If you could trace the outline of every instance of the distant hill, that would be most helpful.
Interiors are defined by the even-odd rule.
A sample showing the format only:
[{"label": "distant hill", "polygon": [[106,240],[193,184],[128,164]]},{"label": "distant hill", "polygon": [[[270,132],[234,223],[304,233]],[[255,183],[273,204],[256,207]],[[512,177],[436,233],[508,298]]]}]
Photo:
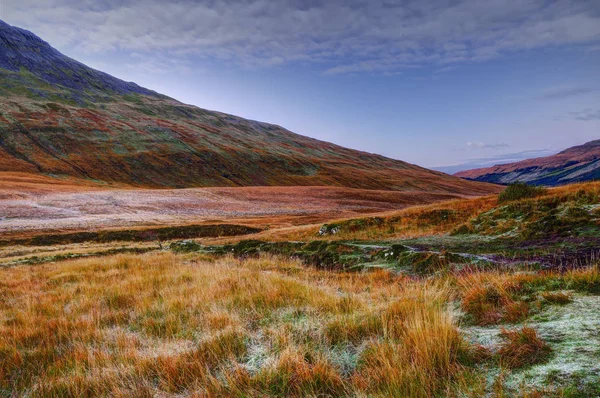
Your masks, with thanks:
[{"label": "distant hill", "polygon": [[555,155],[537,158],[501,165],[458,172],[455,176],[471,180],[503,184],[507,184],[518,181],[536,185],[556,186],[570,183],[596,180],[600,179],[600,140],[594,140],[579,146],[572,147]]},{"label": "distant hill", "polygon": [[464,180],[378,155],[358,151],[295,134],[281,127],[187,105],[168,97],[93,69],[65,56],[31,32],[14,27],[0,21],[0,165],[0,171],[21,172],[74,177],[148,187],[178,187],[286,185],[326,185],[359,188],[478,195],[497,191],[499,187]]}]

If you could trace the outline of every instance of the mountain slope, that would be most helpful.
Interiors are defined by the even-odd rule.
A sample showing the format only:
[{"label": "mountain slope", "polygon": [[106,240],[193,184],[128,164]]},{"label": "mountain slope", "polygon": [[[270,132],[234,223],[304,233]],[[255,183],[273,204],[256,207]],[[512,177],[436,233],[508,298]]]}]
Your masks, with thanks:
[{"label": "mountain slope", "polygon": [[375,189],[404,190],[472,195],[496,192],[498,187],[468,181],[381,156],[357,151],[295,134],[281,127],[191,106],[92,69],[63,55],[32,33],[0,22],[0,171],[61,175],[147,187],[178,187],[281,185],[328,185]]},{"label": "mountain slope", "polygon": [[504,184],[520,181],[536,185],[558,186],[570,183],[596,180],[600,179],[600,140],[594,140],[582,145],[570,148],[552,156],[524,160],[519,162],[478,169],[464,171],[454,174],[460,177],[472,180]]},{"label": "mountain slope", "polygon": [[24,69],[48,83],[63,86],[81,94],[81,98],[98,96],[106,98],[106,90],[119,94],[136,94],[157,95],[154,91],[143,88],[133,83],[128,83],[102,72],[94,70],[79,62],[65,56],[34,34],[26,30],[11,26],[0,20],[0,68],[14,72],[18,72]]}]

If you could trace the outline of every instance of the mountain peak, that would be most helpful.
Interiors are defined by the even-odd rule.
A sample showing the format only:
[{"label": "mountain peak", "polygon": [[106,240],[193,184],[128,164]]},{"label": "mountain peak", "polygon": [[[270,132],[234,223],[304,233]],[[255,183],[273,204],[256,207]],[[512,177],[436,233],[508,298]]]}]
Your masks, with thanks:
[{"label": "mountain peak", "polygon": [[30,31],[11,26],[0,20],[0,68],[17,73],[27,71],[37,78],[47,83],[65,88],[70,92],[76,102],[81,102],[83,93],[102,98],[115,94],[121,95],[134,94],[141,94],[154,96],[158,94],[133,83],[124,81],[89,67],[62,54],[45,41]]}]

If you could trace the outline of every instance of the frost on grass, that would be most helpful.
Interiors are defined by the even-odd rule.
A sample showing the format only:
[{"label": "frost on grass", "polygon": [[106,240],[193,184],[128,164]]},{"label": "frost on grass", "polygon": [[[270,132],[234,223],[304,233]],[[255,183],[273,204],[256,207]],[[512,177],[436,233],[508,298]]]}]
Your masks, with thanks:
[{"label": "frost on grass", "polygon": [[[548,361],[541,364],[535,365],[506,373],[504,381],[506,388],[513,392],[521,390],[523,386],[533,389],[550,389],[563,387],[588,385],[600,383],[600,296],[576,295],[571,303],[564,305],[553,305],[545,307],[542,311],[528,320],[527,326],[534,328],[540,337],[549,344],[553,351]],[[501,326],[491,327],[470,327],[465,329],[466,334],[474,342],[496,350],[501,342],[500,334]],[[493,381],[498,374],[498,368],[489,371],[488,382]]]}]

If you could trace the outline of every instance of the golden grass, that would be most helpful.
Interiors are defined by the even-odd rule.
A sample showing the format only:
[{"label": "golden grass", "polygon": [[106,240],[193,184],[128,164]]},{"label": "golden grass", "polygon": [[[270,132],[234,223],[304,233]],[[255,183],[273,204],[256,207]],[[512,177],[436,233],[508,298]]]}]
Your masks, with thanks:
[{"label": "golden grass", "polygon": [[500,335],[503,341],[498,352],[501,365],[510,368],[519,368],[528,365],[530,365],[544,361],[552,351],[549,345],[542,340],[534,329],[529,327],[524,327],[517,329],[512,330],[502,329]]},{"label": "golden grass", "polygon": [[543,292],[542,295],[543,300],[548,303],[562,305],[567,304],[573,301],[573,295],[568,292],[562,292]]},{"label": "golden grass", "polygon": [[[507,274],[496,272],[450,275],[435,279],[413,279],[383,270],[361,273],[330,272],[307,268],[297,261],[273,257],[239,260],[229,257],[217,258],[156,253],[143,255],[125,255],[0,269],[0,395],[62,396],[315,396],[394,396],[421,397],[481,394],[485,385],[476,365],[486,354],[466,342],[459,330],[452,303],[469,301],[481,286],[494,286],[493,301],[502,304],[504,295],[514,302],[514,294],[524,294],[537,287],[594,291],[600,284],[599,266],[565,273]],[[520,363],[523,357],[506,351],[502,356]]]},{"label": "golden grass", "polygon": [[585,268],[572,269],[564,273],[552,271],[520,273],[484,272],[466,273],[455,279],[459,292],[461,308],[477,325],[489,325],[501,323],[513,323],[525,320],[530,313],[531,308],[535,309],[544,303],[557,304],[568,304],[572,299],[572,294],[561,290],[573,290],[585,293],[600,294],[600,264],[592,264]]},{"label": "golden grass", "polygon": [[[411,280],[382,271],[361,274],[337,273],[307,269],[298,262],[268,257],[243,261],[227,258],[212,260],[163,253],[137,256],[123,255],[34,266],[22,266],[0,270],[0,391],[45,396],[144,396],[160,394],[236,395],[269,396],[369,395],[394,393],[418,397],[434,394],[457,394],[461,381],[470,372],[459,360],[469,348],[460,335],[448,302],[452,293],[448,283]],[[340,326],[346,319],[356,319],[354,329]],[[354,355],[354,359],[342,364],[344,356]]]},{"label": "golden grass", "polygon": [[[468,221],[494,208],[499,206],[497,196],[457,199],[419,206],[413,206],[397,211],[375,214],[367,218],[347,218],[329,221],[331,223],[338,224],[350,221],[367,220],[373,217],[381,218],[381,223],[367,223],[362,227],[343,229],[334,235],[319,236],[318,231],[322,224],[289,228],[278,230],[266,231],[256,235],[256,238],[276,241],[324,239],[329,240],[372,240],[413,238],[434,235],[445,234],[463,228],[469,230]],[[588,198],[600,198],[600,182],[587,182],[559,187],[546,189],[543,194],[535,198],[528,198],[513,203],[541,201],[551,199],[561,203]],[[443,213],[448,217],[437,217]],[[515,222],[513,219],[506,222]],[[233,242],[235,238],[227,241]]]},{"label": "golden grass", "polygon": [[[426,205],[412,206],[402,210],[371,215],[370,217],[380,217],[383,221],[380,225],[370,225],[364,228],[359,228],[351,230],[343,230],[336,234],[319,237],[318,231],[322,224],[298,227],[275,231],[268,231],[258,234],[256,238],[276,241],[299,240],[309,240],[317,238],[331,240],[370,240],[411,238],[439,234],[448,232],[481,213],[491,209],[497,205],[497,197],[482,197],[470,199],[457,199]],[[452,217],[446,220],[436,220],[434,216],[440,210],[453,212]],[[342,223],[349,220],[360,220],[355,217],[330,221],[333,223]]]},{"label": "golden grass", "polygon": [[449,286],[438,284],[425,284],[407,289],[404,297],[387,308],[384,312],[384,335],[388,334],[386,339],[373,341],[363,355],[353,382],[366,392],[373,391],[389,396],[432,396],[442,393],[452,396],[455,378],[464,376],[460,370],[464,368],[459,359],[468,354],[469,348],[458,332],[452,315],[447,306],[450,294]]},{"label": "golden grass", "polygon": [[487,325],[496,324],[502,322],[517,322],[521,321],[527,317],[529,312],[526,304],[513,299],[510,290],[510,286],[497,280],[492,279],[481,284],[477,283],[472,283],[472,278],[466,278],[462,280],[464,294],[461,302],[461,306],[464,311],[472,316],[476,324],[483,325]]}]

